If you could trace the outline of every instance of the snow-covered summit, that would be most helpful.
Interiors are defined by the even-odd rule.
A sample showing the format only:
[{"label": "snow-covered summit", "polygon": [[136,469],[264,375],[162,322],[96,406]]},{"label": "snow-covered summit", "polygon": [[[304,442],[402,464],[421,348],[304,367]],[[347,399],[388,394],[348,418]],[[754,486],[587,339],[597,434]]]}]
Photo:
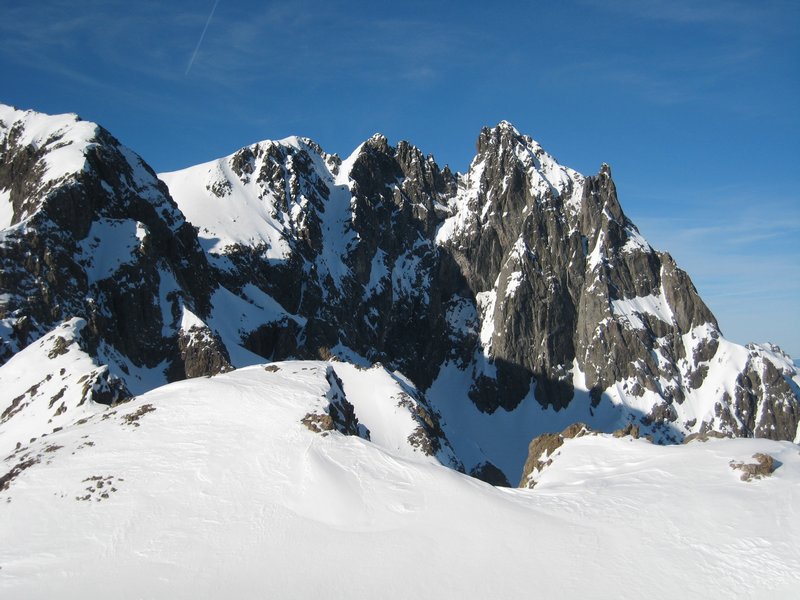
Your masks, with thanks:
[{"label": "snow-covered summit", "polygon": [[[51,218],[61,217],[66,222],[70,217],[61,213],[103,209],[103,201],[111,194],[122,196],[135,194],[157,204],[164,196],[154,172],[134,152],[123,146],[100,126],[83,120],[75,114],[47,115],[29,110],[22,111],[0,103],[0,136],[3,140],[2,161],[8,167],[0,177],[0,225],[4,228],[24,222],[49,204]],[[83,184],[92,177],[98,178],[101,189],[96,192],[100,198],[87,198],[88,207],[72,206],[60,189]]]}]

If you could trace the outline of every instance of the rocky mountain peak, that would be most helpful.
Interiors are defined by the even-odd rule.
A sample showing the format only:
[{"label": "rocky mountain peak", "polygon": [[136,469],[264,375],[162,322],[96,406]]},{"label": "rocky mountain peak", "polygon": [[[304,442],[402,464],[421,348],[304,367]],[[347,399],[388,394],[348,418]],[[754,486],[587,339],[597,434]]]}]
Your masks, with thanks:
[{"label": "rocky mountain peak", "polygon": [[0,148],[0,189],[6,190],[11,210],[4,210],[3,226],[15,225],[29,218],[39,210],[48,192],[56,186],[76,177],[84,168],[88,151],[99,130],[97,125],[82,121],[74,114],[51,116],[29,111],[21,111],[9,106],[1,106],[0,111],[0,134],[2,141]]},{"label": "rocky mountain peak", "polygon": [[376,133],[362,144],[362,149],[369,149],[384,153],[390,153],[390,146],[387,137],[380,133]]},{"label": "rocky mountain peak", "polygon": [[80,120],[74,115],[46,116],[2,107],[0,194],[14,212],[0,242],[2,299],[0,309],[2,342],[0,358],[5,360],[65,320],[77,317],[86,321],[84,337],[92,352],[106,353],[102,362],[110,366],[109,376],[122,377],[133,366],[147,368],[178,359],[169,338],[177,335],[176,324],[182,305],[203,316],[209,309],[210,284],[208,266],[194,232],[153,170],[100,126]]},{"label": "rocky mountain peak", "polygon": [[588,177],[561,165],[538,144],[506,122],[480,130],[477,154],[467,174],[455,175],[407,141],[393,146],[378,133],[343,160],[305,138],[258,142],[226,157],[157,178],[145,162],[100,127],[67,118],[48,118],[0,109],[0,213],[6,220],[0,242],[0,358],[3,362],[48,335],[45,355],[69,335],[53,332],[66,323],[80,323],[79,348],[92,362],[97,389],[136,394],[169,380],[218,373],[249,364],[288,358],[339,359],[362,365],[381,363],[420,392],[431,431],[440,429],[467,471],[515,480],[522,466],[498,449],[496,439],[516,440],[520,462],[531,437],[580,421],[607,432],[634,425],[657,441],[673,443],[694,432],[791,438],[800,420],[796,391],[800,379],[792,362],[766,347],[743,348],[727,341],[688,277],[666,253],[654,251],[623,212],[609,166]]},{"label": "rocky mountain peak", "polygon": [[503,120],[494,127],[484,126],[480,132],[476,144],[476,154],[479,156],[502,149],[510,148],[520,142],[525,143],[521,135],[515,127],[507,121]]}]

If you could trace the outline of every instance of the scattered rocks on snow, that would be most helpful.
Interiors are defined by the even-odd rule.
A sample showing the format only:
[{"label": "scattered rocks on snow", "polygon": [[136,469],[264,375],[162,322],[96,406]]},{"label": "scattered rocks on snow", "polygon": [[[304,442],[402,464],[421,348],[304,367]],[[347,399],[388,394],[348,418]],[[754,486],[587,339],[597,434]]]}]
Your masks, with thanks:
[{"label": "scattered rocks on snow", "polygon": [[741,480],[749,482],[754,479],[760,479],[771,475],[776,469],[774,458],[770,455],[762,453],[755,453],[752,457],[757,461],[754,463],[747,463],[730,461],[730,465],[732,469],[742,471]]},{"label": "scattered rocks on snow", "polygon": [[712,439],[724,439],[733,437],[732,434],[726,434],[718,431],[710,430],[711,431],[700,432],[691,434],[685,437],[682,443],[687,444],[695,441],[702,442],[706,442]]},{"label": "scattered rocks on snow", "polygon": [[98,502],[108,499],[114,493],[118,491],[116,486],[125,479],[111,475],[106,476],[96,475],[85,478],[82,483],[90,483],[84,490],[87,493],[74,497],[79,501],[94,501]]},{"label": "scattered rocks on snow", "polygon": [[25,470],[40,462],[39,457],[31,457],[23,460],[18,463],[8,472],[0,477],[0,491],[6,491],[9,487],[14,479],[18,476]]},{"label": "scattered rocks on snow", "polygon": [[617,438],[628,436],[630,436],[634,439],[639,439],[639,426],[632,423],[630,423],[622,428],[616,430],[612,432],[612,435]]},{"label": "scattered rocks on snow", "polygon": [[136,427],[140,427],[139,421],[143,416],[156,410],[156,408],[151,404],[144,404],[135,411],[124,415],[120,417],[123,423]]}]

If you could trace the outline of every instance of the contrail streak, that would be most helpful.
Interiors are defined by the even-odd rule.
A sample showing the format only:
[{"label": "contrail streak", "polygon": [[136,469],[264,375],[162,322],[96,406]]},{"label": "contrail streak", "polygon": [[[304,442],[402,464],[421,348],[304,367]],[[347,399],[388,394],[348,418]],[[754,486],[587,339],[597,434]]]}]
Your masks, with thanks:
[{"label": "contrail streak", "polygon": [[184,76],[188,75],[188,74],[195,60],[208,28],[218,4],[220,0],[215,0],[214,4],[204,27],[200,37],[189,62]]}]

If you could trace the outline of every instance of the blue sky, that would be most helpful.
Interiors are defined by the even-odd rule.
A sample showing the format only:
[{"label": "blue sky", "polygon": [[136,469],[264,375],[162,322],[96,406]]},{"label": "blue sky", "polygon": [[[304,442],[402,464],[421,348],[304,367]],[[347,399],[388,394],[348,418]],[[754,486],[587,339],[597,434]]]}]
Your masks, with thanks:
[{"label": "blue sky", "polygon": [[590,0],[500,3],[440,1],[414,2],[256,2],[225,0],[123,1],[35,1],[22,3],[0,0],[0,101],[46,112],[74,112],[103,125],[160,171],[173,170],[227,154],[258,140],[297,134],[313,138],[329,151],[344,155],[378,130],[395,142],[405,138],[458,171],[468,167],[480,127],[506,119],[537,140],[563,163],[589,175],[603,162],[611,164],[623,207],[655,248],[668,250],[691,276],[728,337],[739,342],[771,340],[800,357],[800,150],[800,4],[795,1],[679,0]]}]

